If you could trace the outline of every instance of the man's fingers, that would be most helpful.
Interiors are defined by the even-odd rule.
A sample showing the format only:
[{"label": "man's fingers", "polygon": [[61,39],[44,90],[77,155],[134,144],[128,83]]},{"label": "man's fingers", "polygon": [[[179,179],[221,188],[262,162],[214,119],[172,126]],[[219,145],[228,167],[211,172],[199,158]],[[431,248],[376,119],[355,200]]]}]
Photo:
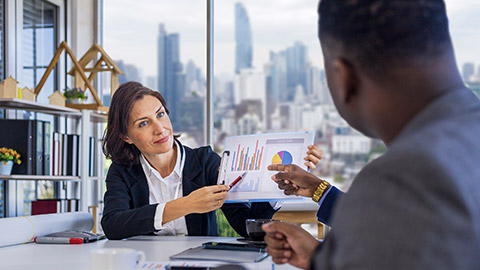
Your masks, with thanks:
[{"label": "man's fingers", "polygon": [[277,181],[284,181],[286,180],[291,181],[292,177],[295,174],[291,172],[280,172],[276,174],[271,177],[275,177],[274,180]]},{"label": "man's fingers", "polygon": [[283,249],[285,243],[286,243],[284,239],[279,239],[275,233],[271,234],[266,234],[264,238],[265,240],[265,242],[267,242],[269,247],[276,249]]},{"label": "man's fingers", "polygon": [[270,165],[268,166],[268,170],[275,171],[283,171],[285,170],[287,165],[275,164]]},{"label": "man's fingers", "polygon": [[262,225],[262,229],[267,233],[280,233],[284,235],[288,238],[292,236],[297,234],[298,232],[304,230],[302,229],[296,225],[290,223],[284,222],[270,222]]}]

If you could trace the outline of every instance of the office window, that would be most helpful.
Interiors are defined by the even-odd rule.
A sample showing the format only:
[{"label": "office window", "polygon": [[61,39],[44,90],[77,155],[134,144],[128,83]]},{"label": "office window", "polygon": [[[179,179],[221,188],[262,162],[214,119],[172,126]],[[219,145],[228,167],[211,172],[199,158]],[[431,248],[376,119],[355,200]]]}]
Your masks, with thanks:
[{"label": "office window", "polygon": [[326,82],[321,51],[316,33],[317,25],[317,1],[283,1],[223,0],[215,2],[215,45],[214,129],[215,149],[220,152],[224,147],[224,137],[235,135],[309,130],[316,132],[315,142],[324,152],[324,157],[314,173],[332,181],[340,178],[350,180],[334,184],[346,190],[357,172],[347,169],[360,162],[366,163],[373,141],[352,129],[338,114],[330,97]]},{"label": "office window", "polygon": [[[205,62],[206,40],[205,36],[206,22],[206,6],[205,1],[190,0],[172,1],[160,1],[152,0],[139,2],[124,0],[104,0],[104,48],[114,60],[125,74],[119,78],[120,83],[131,81],[137,81],[152,89],[160,92],[165,99],[169,110],[174,133],[181,133],[180,142],[193,148],[205,144]],[[109,104],[109,83],[104,81],[105,104]]]},{"label": "office window", "polygon": [[[0,0],[0,79],[4,80],[4,44],[3,46],[4,37],[3,39],[4,33],[4,5],[3,0]],[[4,202],[4,181],[0,180],[0,217],[4,217],[5,215]],[[3,110],[0,109],[0,118],[3,118]]]},{"label": "office window", "polygon": [[453,0],[446,0],[447,10],[450,26],[451,34],[456,56],[457,63],[466,86],[469,88],[480,97],[480,54],[478,50],[478,44],[480,44],[480,18],[478,15],[480,11],[480,2],[473,0],[468,0],[460,2]]},{"label": "office window", "polygon": [[[57,25],[56,21],[57,15],[57,7],[47,1],[41,0],[23,0],[23,23],[22,40],[23,80],[21,83],[25,86],[32,88],[36,86],[45,72],[48,65],[53,57],[56,47],[57,42],[56,37]],[[56,74],[55,69],[50,75],[42,89],[42,91],[37,98],[37,102],[48,103],[48,97],[57,89]]]},{"label": "office window", "polygon": [[4,80],[4,1],[2,0],[0,0],[0,79]]}]

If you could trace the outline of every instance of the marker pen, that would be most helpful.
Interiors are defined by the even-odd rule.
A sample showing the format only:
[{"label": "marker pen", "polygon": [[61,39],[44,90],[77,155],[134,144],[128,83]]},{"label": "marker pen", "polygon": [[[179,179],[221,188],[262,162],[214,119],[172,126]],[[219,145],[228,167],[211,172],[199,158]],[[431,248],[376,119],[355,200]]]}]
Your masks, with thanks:
[{"label": "marker pen", "polygon": [[78,238],[58,237],[35,237],[34,240],[35,243],[40,244],[81,244],[83,243],[83,239],[82,238]]},{"label": "marker pen", "polygon": [[230,189],[236,185],[240,180],[244,178],[247,173],[247,171],[245,171],[242,175],[238,176],[230,185]]}]

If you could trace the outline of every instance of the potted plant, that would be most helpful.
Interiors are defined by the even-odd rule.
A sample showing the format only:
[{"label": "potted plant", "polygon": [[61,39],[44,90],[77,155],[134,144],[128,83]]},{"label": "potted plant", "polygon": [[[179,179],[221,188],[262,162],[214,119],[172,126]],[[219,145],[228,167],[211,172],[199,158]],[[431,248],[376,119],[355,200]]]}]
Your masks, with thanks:
[{"label": "potted plant", "polygon": [[86,94],[85,96],[85,91],[80,88],[80,87],[71,89],[67,87],[64,91],[64,95],[67,99],[66,102],[70,104],[82,104],[87,98]]},{"label": "potted plant", "polygon": [[9,148],[3,147],[1,148],[0,149],[0,175],[10,175],[14,164],[21,164],[20,155],[14,150]]}]

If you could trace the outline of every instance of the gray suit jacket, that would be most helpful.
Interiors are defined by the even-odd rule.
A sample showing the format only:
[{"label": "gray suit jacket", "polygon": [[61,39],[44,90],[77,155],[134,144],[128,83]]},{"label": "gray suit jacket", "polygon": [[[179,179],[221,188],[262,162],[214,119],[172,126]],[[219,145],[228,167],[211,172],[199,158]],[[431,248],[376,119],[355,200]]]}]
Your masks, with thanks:
[{"label": "gray suit jacket", "polygon": [[349,191],[338,204],[332,218],[332,230],[323,244],[316,250],[311,265],[313,269],[390,269],[456,269],[469,270],[480,269],[480,103],[477,97],[466,89],[460,89],[440,97],[419,113],[400,133],[383,156],[367,165],[357,176]]}]

